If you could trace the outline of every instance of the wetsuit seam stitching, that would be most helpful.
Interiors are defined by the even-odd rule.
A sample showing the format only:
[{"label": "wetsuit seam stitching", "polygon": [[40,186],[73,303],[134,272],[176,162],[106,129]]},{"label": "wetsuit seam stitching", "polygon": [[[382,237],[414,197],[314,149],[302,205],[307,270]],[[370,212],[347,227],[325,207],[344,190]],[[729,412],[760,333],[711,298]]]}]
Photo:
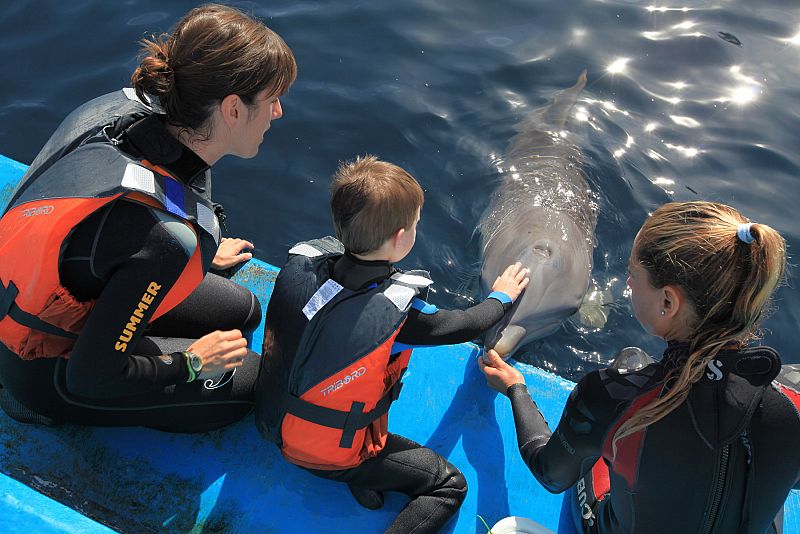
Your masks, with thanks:
[{"label": "wetsuit seam stitching", "polygon": [[410,531],[409,534],[413,534],[415,532],[426,523],[443,504],[443,500],[440,500],[437,504],[435,508],[429,513],[427,517]]},{"label": "wetsuit seam stitching", "polygon": [[250,305],[250,309],[248,313],[246,318],[246,322],[250,320],[253,314],[253,312],[255,308],[255,303],[256,299],[255,295],[251,292],[250,293],[249,292],[251,299]]},{"label": "wetsuit seam stitching", "polygon": [[115,199],[108,205],[103,214],[93,241],[90,253],[88,260],[90,272],[93,276],[99,280],[105,281],[106,280],[98,275],[95,268],[95,256],[97,247],[99,243],[100,237],[111,211],[116,204],[117,200]]},{"label": "wetsuit seam stitching", "polygon": [[412,464],[407,463],[393,458],[386,458],[386,461],[396,463],[405,467],[425,472],[425,473],[434,477],[437,479],[439,478],[437,472],[433,472],[424,468],[419,467],[418,465]]}]

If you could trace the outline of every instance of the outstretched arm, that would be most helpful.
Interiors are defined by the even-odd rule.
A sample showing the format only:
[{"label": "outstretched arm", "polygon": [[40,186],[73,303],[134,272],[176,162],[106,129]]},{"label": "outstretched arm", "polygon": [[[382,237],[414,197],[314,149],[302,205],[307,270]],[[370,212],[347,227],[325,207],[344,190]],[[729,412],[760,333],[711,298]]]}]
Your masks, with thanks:
[{"label": "outstretched arm", "polygon": [[440,310],[435,306],[419,299],[414,299],[411,312],[396,340],[399,343],[411,346],[430,346],[461,343],[475,339],[501,319],[528,284],[527,271],[518,263],[508,267],[504,273],[497,279],[493,287],[493,292],[482,302],[465,310]]},{"label": "outstretched arm", "polygon": [[555,432],[551,432],[549,426],[528,392],[522,374],[505,362],[495,351],[491,350],[478,362],[492,388],[507,395],[511,401],[521,457],[543,487],[553,493],[561,493],[576,483],[580,476],[594,464],[601,454],[606,425],[592,424],[586,417],[587,407],[581,391],[584,382],[579,383],[571,394]]},{"label": "outstretched arm", "polygon": [[238,238],[222,238],[218,249],[212,262],[212,268],[219,270],[223,270],[228,269],[248,260],[252,259],[253,255],[251,251],[254,249],[254,245],[249,241]]}]

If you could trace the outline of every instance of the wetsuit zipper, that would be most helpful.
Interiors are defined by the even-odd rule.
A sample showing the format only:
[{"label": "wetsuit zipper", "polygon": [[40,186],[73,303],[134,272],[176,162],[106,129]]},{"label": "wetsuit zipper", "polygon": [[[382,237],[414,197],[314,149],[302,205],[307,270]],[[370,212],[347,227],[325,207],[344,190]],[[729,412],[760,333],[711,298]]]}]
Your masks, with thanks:
[{"label": "wetsuit zipper", "polygon": [[706,525],[702,531],[707,534],[710,534],[713,530],[719,510],[724,491],[730,454],[730,445],[727,445],[722,448],[719,458],[717,476],[713,490],[713,498],[706,523]]}]

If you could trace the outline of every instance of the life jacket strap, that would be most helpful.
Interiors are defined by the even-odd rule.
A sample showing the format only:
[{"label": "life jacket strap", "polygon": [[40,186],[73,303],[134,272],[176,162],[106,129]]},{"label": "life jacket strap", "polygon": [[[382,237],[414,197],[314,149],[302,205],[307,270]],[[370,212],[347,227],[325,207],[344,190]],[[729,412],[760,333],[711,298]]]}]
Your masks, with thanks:
[{"label": "life jacket strap", "polygon": [[365,402],[353,402],[349,411],[343,411],[316,405],[303,400],[287,392],[284,395],[283,403],[288,413],[305,420],[319,425],[342,430],[342,434],[339,445],[340,448],[348,448],[352,447],[355,434],[358,430],[365,428],[382,416],[387,413],[392,403],[398,398],[403,385],[402,381],[398,380],[379,401],[373,409],[368,412],[363,412]]},{"label": "life jacket strap", "polygon": [[13,282],[10,280],[7,287],[0,279],[0,321],[4,319],[7,315],[19,324],[35,330],[41,331],[53,335],[73,339],[77,339],[77,334],[71,333],[44,321],[37,317],[19,308],[14,301],[20,292]]}]

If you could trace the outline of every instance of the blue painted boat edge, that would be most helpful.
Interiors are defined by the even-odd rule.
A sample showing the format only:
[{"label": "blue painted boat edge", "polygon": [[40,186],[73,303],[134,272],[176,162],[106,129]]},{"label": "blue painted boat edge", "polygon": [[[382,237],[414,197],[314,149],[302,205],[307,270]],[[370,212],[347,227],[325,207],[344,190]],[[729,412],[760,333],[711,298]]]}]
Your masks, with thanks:
[{"label": "blue painted boat edge", "polygon": [[0,154],[0,214],[3,211],[10,198],[19,179],[24,173],[27,168],[27,166]]},{"label": "blue painted boat edge", "polygon": [[115,532],[109,528],[88,518],[80,513],[40,493],[4,474],[0,474],[0,515],[2,519],[4,532],[47,533],[101,534]]},{"label": "blue painted boat edge", "polygon": [[[12,172],[15,170],[19,171],[19,176],[21,176],[24,171],[27,170],[28,166],[4,155],[0,153],[0,169],[3,169],[3,175],[11,170]],[[9,180],[2,179],[1,182],[6,182]]]}]

